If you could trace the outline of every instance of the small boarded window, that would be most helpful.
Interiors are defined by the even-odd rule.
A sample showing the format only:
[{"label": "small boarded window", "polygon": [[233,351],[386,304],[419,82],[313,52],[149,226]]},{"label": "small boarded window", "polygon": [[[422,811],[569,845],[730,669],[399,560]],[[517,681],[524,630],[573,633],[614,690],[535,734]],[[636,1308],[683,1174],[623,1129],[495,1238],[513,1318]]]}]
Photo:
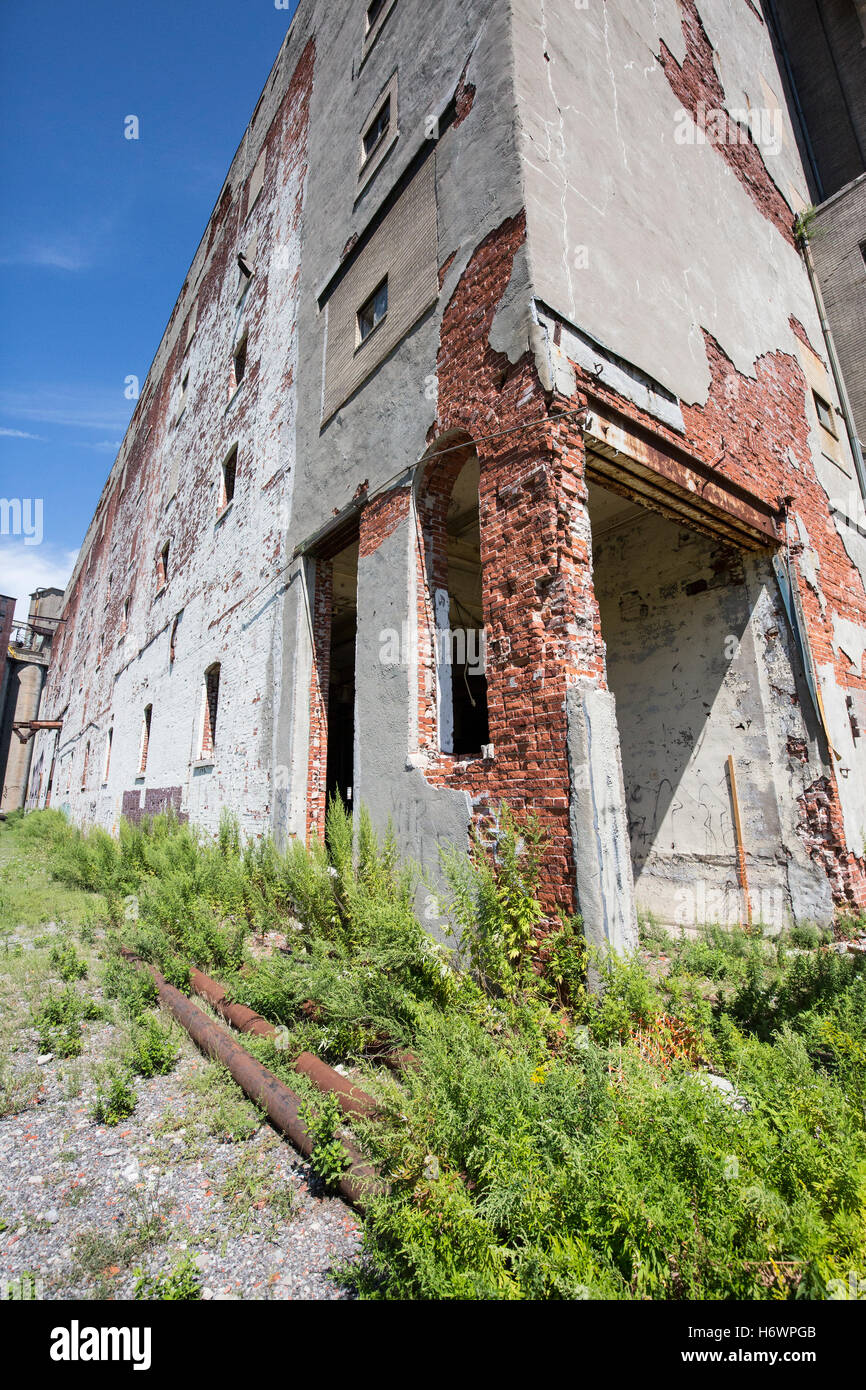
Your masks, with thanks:
[{"label": "small boarded window", "polygon": [[831,405],[820,396],[817,392],[813,391],[813,397],[818,418],[821,425],[825,429],[836,438],[837,432],[833,412]]}]

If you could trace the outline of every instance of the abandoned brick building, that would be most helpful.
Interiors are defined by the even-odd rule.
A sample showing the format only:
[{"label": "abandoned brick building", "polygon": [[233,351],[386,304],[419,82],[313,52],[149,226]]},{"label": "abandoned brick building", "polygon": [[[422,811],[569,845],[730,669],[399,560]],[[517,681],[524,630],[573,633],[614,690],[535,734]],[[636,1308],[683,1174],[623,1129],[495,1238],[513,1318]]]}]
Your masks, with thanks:
[{"label": "abandoned brick building", "polygon": [[43,706],[63,730],[38,734],[31,783],[79,822],[117,823],[169,805],[210,830],[228,807],[250,835],[319,837],[330,790],[394,825],[403,849],[433,869],[441,843],[465,845],[472,820],[491,830],[502,802],[536,810],[549,831],[543,886],[549,902],[582,909],[590,936],[626,947],[634,941],[636,905],[669,921],[738,920],[749,906],[766,920],[830,920],[835,906],[866,906],[866,593],[866,512],[812,289],[792,225],[809,196],[768,28],[754,0],[436,0],[302,0],[231,168],[166,330],[71,577]]}]

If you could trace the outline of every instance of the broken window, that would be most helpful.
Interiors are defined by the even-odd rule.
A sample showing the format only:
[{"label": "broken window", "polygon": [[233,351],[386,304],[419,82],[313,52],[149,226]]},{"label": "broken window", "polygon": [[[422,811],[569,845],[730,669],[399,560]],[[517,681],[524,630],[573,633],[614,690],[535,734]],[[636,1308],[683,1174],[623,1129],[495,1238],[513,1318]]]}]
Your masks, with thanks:
[{"label": "broken window", "polygon": [[81,779],[81,792],[86,791],[90,750],[90,742],[87,741],[85,748]]},{"label": "broken window", "polygon": [[122,638],[126,633],[128,629],[128,623],[130,604],[130,600],[128,596],[123,602],[120,635]]},{"label": "broken window", "polygon": [[157,592],[161,592],[168,582],[169,572],[170,541],[166,541],[161,549],[157,559],[156,573],[157,583]]},{"label": "broken window", "polygon": [[222,465],[221,474],[219,509],[219,515],[233,502],[235,487],[238,448],[235,444]]},{"label": "broken window", "polygon": [[103,781],[103,785],[108,783],[113,739],[113,728],[109,728],[107,735],[106,742]]},{"label": "broken window", "polygon": [[368,33],[375,26],[376,22],[384,10],[387,0],[375,0],[368,6],[366,14],[366,29]]},{"label": "broken window", "polygon": [[373,331],[385,318],[388,308],[388,281],[387,276],[358,311],[358,344],[363,344]]},{"label": "broken window", "polygon": [[170,664],[174,663],[176,655],[176,648],[177,636],[180,619],[179,614],[174,617],[171,629],[169,643],[169,656]]},{"label": "broken window", "polygon": [[239,274],[237,293],[238,300],[242,299],[255,272],[258,238],[253,238],[242,251],[238,252],[237,259]]},{"label": "broken window", "polygon": [[139,762],[139,776],[144,775],[146,771],[148,756],[151,727],[152,711],[152,705],[148,704],[144,709],[141,736]]},{"label": "broken window", "polygon": [[361,131],[359,151],[359,180],[362,185],[366,184],[381,165],[393,146],[397,135],[398,91],[398,77],[395,71],[385,89],[379,95]]},{"label": "broken window", "polygon": [[220,674],[220,663],[215,663],[206,670],[203,697],[203,711],[201,749],[202,761],[212,757],[215,747],[219,698]]},{"label": "broken window", "polygon": [[181,381],[181,388],[176,419],[176,424],[179,423],[186,408],[189,384],[190,371],[188,369],[184,374]]}]

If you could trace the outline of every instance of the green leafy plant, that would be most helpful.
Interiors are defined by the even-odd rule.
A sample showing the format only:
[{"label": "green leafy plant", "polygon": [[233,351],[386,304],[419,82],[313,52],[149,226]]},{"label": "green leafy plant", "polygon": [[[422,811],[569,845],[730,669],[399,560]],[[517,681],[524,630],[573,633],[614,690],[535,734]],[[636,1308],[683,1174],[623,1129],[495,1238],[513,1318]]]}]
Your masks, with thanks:
[{"label": "green leafy plant", "polygon": [[43,1001],[34,1012],[34,1021],[39,1031],[39,1040],[41,1051],[61,1057],[79,1056],[83,1049],[82,1027],[85,1021],[101,1018],[101,1011],[97,1003],[89,997],[78,994],[70,984],[58,993],[50,989]]},{"label": "green leafy plant", "polygon": [[114,1127],[133,1113],[137,1103],[136,1091],[128,1071],[108,1064],[98,1084],[92,1114],[95,1123]]},{"label": "green leafy plant", "polygon": [[327,1188],[335,1188],[349,1163],[349,1157],[337,1133],[342,1123],[342,1113],[334,1094],[326,1093],[312,1102],[308,1101],[302,1104],[301,1117],[313,1141],[313,1148],[310,1158],[310,1166]]},{"label": "green leafy plant", "polygon": [[163,1025],[152,1015],[147,1015],[134,1023],[131,1029],[129,1043],[124,1054],[124,1062],[130,1071],[145,1078],[168,1074],[176,1064],[179,1054],[172,1029]]},{"label": "green leafy plant", "polygon": [[72,942],[65,942],[52,948],[49,958],[61,980],[69,983],[85,978],[88,972],[87,963],[78,956],[75,946]]},{"label": "green leafy plant", "polygon": [[141,1268],[135,1270],[134,1300],[192,1301],[199,1300],[202,1295],[202,1282],[200,1273],[192,1256],[188,1253],[181,1257],[165,1274],[149,1275]]}]

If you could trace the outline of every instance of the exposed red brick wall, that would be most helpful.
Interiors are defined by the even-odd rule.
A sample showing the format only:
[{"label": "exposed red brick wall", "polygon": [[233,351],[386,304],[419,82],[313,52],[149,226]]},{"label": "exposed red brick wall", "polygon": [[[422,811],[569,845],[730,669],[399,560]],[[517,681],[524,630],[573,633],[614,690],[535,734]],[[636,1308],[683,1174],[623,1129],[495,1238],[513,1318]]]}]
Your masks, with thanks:
[{"label": "exposed red brick wall", "polygon": [[866,904],[866,894],[863,890],[863,864],[847,851],[843,819],[834,782],[825,776],[814,781],[797,800],[801,810],[800,833],[813,859],[823,867],[829,880],[835,902],[854,908],[863,908]]},{"label": "exposed red brick wall", "polygon": [[374,553],[384,541],[408,515],[410,504],[410,491],[408,487],[394,489],[370,501],[365,508],[361,516],[359,554],[362,559]]},{"label": "exposed red brick wall", "polygon": [[445,519],[450,491],[468,453],[450,453],[429,462],[419,495],[419,625],[422,659],[419,717],[420,744],[430,759],[426,775],[432,783],[469,790],[478,820],[493,820],[502,800],[517,811],[535,810],[548,830],[551,842],[543,866],[543,892],[548,903],[574,909],[566,732],[566,694],[569,682],[582,675],[604,682],[603,652],[591,579],[588,523],[579,503],[585,498],[581,430],[549,423],[545,397],[529,353],[514,365],[488,345],[491,325],[512,273],[513,258],[526,237],[523,214],[504,222],[478,246],[443,315],[438,360],[438,416],[430,453],[462,440],[498,436],[478,444],[484,617],[487,640],[488,703],[494,760],[458,760],[438,752],[436,728],[432,589],[446,586]]},{"label": "exposed red brick wall", "polygon": [[[672,89],[684,108],[697,118],[700,102],[709,110],[723,112],[725,105],[725,90],[713,64],[713,50],[694,0],[679,0],[683,12],[682,25],[687,50],[683,65],[679,64],[665,44],[661,43],[659,59]],[[726,113],[710,125],[707,131],[708,138],[733,170],[760,211],[793,246],[794,240],[792,211],[774,183],[758,147],[747,130],[733,122]]]}]

